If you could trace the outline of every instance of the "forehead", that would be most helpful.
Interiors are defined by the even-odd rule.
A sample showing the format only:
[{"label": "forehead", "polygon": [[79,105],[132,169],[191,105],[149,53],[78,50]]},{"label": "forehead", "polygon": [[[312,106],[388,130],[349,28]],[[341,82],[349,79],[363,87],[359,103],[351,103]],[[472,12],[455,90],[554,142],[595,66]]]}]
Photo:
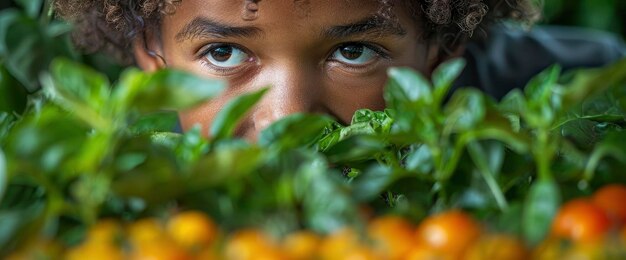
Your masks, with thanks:
[{"label": "forehead", "polygon": [[183,0],[173,15],[166,16],[163,20],[174,27],[180,27],[197,17],[206,17],[237,26],[271,26],[277,23],[288,23],[292,25],[322,25],[347,23],[366,16],[370,16],[380,12],[382,5],[380,0],[263,0],[257,1],[258,9],[256,19],[250,20],[243,19],[245,11],[245,6],[250,0]]}]

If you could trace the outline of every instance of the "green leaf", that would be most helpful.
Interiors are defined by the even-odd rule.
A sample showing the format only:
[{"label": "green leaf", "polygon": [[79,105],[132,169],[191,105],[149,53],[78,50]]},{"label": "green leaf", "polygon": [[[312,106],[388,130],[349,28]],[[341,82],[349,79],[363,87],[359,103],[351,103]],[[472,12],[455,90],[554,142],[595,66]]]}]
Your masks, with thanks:
[{"label": "green leaf", "polygon": [[110,90],[107,78],[101,74],[83,65],[63,58],[52,61],[50,75],[44,75],[40,78],[47,97],[55,103],[75,115],[95,129],[103,130],[111,128],[113,118],[107,118],[104,112],[105,106],[109,100]]},{"label": "green leaf", "polygon": [[120,115],[124,115],[128,109],[134,109],[144,113],[150,113],[165,110],[177,110],[188,109],[207,101],[221,93],[225,87],[225,82],[201,78],[188,72],[166,69],[147,74],[136,69],[128,69],[121,74],[120,79],[120,83],[116,85],[109,107],[115,111],[111,113],[113,116]]},{"label": "green leaf", "polygon": [[16,80],[12,76],[3,65],[0,64],[0,111],[3,111],[11,113],[22,113],[26,106],[27,98],[27,93],[25,88]]},{"label": "green leaf", "polygon": [[436,100],[436,103],[439,103],[445,98],[449,91],[451,86],[461,73],[466,65],[465,60],[461,58],[457,58],[445,62],[440,65],[434,70],[432,75],[432,79],[434,86],[434,93],[433,95]]},{"label": "green leaf", "polygon": [[[59,108],[53,105],[47,105],[38,113],[30,113],[25,116],[14,125],[9,133],[4,150],[11,159],[12,164],[15,163],[16,167],[24,167],[31,170],[26,172],[30,174],[35,174],[43,172],[73,172],[76,165],[72,164],[73,160],[77,159],[82,149],[86,148],[85,143],[87,139],[88,130],[87,126],[75,118],[70,116]],[[103,150],[103,147],[87,147],[95,151]]]},{"label": "green leaf", "polygon": [[21,6],[25,11],[27,15],[33,18],[35,18],[39,17],[44,1],[42,0],[15,0],[15,2]]},{"label": "green leaf", "polygon": [[14,116],[6,112],[0,112],[0,145],[4,144],[5,142],[5,138],[14,124],[15,120]]},{"label": "green leaf", "polygon": [[327,156],[329,161],[333,163],[344,162],[342,163],[360,161],[377,158],[374,156],[384,151],[385,143],[373,136],[369,135],[355,135],[339,142],[328,149],[325,153]]},{"label": "green leaf", "polygon": [[399,107],[405,107],[411,103],[432,104],[433,98],[431,86],[427,79],[423,76],[410,68],[392,68],[388,70],[389,79],[384,90],[384,97],[388,105],[392,108],[396,109]]},{"label": "green leaf", "polygon": [[187,180],[187,185],[188,189],[199,190],[205,189],[222,183],[226,180],[233,179],[238,179],[253,173],[255,169],[259,168],[266,156],[264,151],[254,146],[250,146],[242,147],[238,146],[228,146],[217,149],[211,153],[199,159],[192,169],[192,173]]},{"label": "green leaf", "polygon": [[214,139],[218,140],[232,137],[235,129],[239,122],[250,109],[259,102],[259,101],[265,94],[268,90],[268,88],[263,88],[263,89],[250,93],[239,96],[229,101],[219,112],[211,123],[209,135]]},{"label": "green leaf", "polygon": [[558,81],[561,70],[560,66],[554,65],[545,70],[531,79],[525,87],[524,91],[528,99],[529,103],[548,103],[549,99],[553,93],[554,88]]},{"label": "green leaf", "polygon": [[616,130],[612,131],[606,134],[605,138],[598,143],[596,145],[594,149],[590,155],[585,170],[584,175],[584,179],[589,182],[593,177],[596,170],[602,159],[606,157],[611,157],[619,160],[622,164],[626,164],[626,130],[619,129],[621,130]]},{"label": "green leaf", "polygon": [[81,102],[86,103],[97,111],[100,111],[109,98],[111,90],[108,80],[104,75],[86,66],[64,58],[60,58],[52,61],[50,71],[55,82],[55,92],[63,96],[67,99],[75,100],[77,102]]},{"label": "green leaf", "polygon": [[6,189],[8,182],[8,170],[6,158],[4,153],[2,149],[0,147],[0,204],[2,203],[4,194],[5,194]]},{"label": "green leaf", "polygon": [[525,239],[529,242],[534,245],[544,239],[549,231],[553,220],[558,210],[560,202],[560,195],[557,183],[552,180],[545,179],[541,179],[532,185],[527,196],[524,207],[522,228]]},{"label": "green leaf", "polygon": [[465,88],[455,92],[450,101],[445,106],[444,110],[446,117],[445,128],[450,128],[456,130],[453,132],[461,132],[466,131],[475,127],[482,122],[486,114],[486,106],[483,93],[475,89]]},{"label": "green leaf", "polygon": [[3,61],[8,71],[27,88],[28,92],[33,92],[39,89],[39,75],[47,70],[52,60],[57,57],[62,56],[66,57],[77,58],[77,55],[71,46],[69,39],[69,26],[59,21],[54,21],[47,25],[42,25],[34,18],[21,13],[14,9],[10,9],[0,13],[0,57]]},{"label": "green leaf", "polygon": [[0,56],[7,56],[9,51],[9,37],[13,35],[9,35],[10,26],[19,21],[22,17],[19,11],[14,9],[8,9],[0,11]]},{"label": "green leaf", "polygon": [[406,169],[410,171],[416,171],[421,174],[430,173],[434,168],[434,163],[431,149],[426,145],[413,145],[411,149],[413,150],[408,154],[406,158],[405,165]]},{"label": "green leaf", "polygon": [[382,165],[376,165],[364,171],[364,172],[354,179],[352,183],[351,182],[353,197],[358,201],[368,201],[373,199],[378,196],[394,181],[396,177],[391,167]]},{"label": "green leaf", "polygon": [[310,115],[297,113],[285,117],[273,123],[259,134],[258,140],[258,144],[263,147],[272,147],[279,150],[284,150],[302,146],[310,145],[319,138],[321,133],[332,121],[329,117],[318,115]]},{"label": "green leaf", "polygon": [[139,134],[161,132],[169,132],[173,131],[176,126],[178,122],[178,116],[176,112],[170,111],[164,111],[143,115],[130,126],[130,131],[134,134]]},{"label": "green leaf", "polygon": [[626,83],[626,58],[625,58],[609,66],[604,68],[588,69],[572,72],[572,77],[568,82],[564,83],[563,104],[565,111],[568,111],[570,107],[580,104],[585,100],[598,94],[599,93],[603,93],[612,88],[622,88]]}]

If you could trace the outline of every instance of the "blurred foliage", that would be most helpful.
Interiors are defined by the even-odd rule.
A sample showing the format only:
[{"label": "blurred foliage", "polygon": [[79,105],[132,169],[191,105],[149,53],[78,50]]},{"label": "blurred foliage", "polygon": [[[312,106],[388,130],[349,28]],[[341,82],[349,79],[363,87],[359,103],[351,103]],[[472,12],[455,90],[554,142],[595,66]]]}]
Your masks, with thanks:
[{"label": "blurred foliage", "polygon": [[549,24],[575,26],[587,27],[596,29],[609,31],[626,36],[626,17],[623,16],[626,14],[626,1],[618,0],[543,0],[544,10],[544,19],[543,23]]}]

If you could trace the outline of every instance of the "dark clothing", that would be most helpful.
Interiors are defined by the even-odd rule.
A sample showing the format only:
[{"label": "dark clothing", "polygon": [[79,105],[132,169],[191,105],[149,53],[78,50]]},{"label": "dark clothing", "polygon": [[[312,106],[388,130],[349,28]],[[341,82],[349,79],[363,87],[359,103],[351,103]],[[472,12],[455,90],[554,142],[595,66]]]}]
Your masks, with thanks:
[{"label": "dark clothing", "polygon": [[560,64],[564,70],[588,67],[598,67],[609,64],[622,58],[626,57],[626,46],[622,40],[610,33],[579,28],[542,26],[529,31],[503,26],[496,26],[491,31],[488,39],[481,42],[472,42],[467,45],[464,57],[467,61],[467,66],[455,84],[455,88],[467,86],[476,87],[498,99],[502,97],[514,88],[523,88],[532,77],[555,63]]}]

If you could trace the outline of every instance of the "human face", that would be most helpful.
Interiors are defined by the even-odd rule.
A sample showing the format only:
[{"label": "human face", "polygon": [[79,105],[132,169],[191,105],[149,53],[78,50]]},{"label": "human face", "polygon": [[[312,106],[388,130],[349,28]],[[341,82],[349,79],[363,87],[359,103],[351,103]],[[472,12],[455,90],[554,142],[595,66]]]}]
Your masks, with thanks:
[{"label": "human face", "polygon": [[[380,18],[382,5],[379,0],[263,0],[257,2],[257,12],[248,11],[243,7],[251,0],[183,0],[174,14],[165,16],[162,21],[159,48],[167,66],[188,71],[205,77],[226,80],[230,85],[221,96],[192,109],[179,112],[183,130],[200,123],[206,134],[214,117],[227,101],[238,95],[269,87],[269,91],[242,121],[237,129],[237,134],[254,141],[258,133],[274,121],[289,114],[300,112],[329,114],[341,122],[349,122],[356,109],[366,108],[377,110],[384,109],[383,88],[387,77],[386,70],[392,66],[407,66],[427,73],[430,66],[427,44],[420,37],[419,26],[402,1],[392,1],[391,19],[387,20]],[[138,58],[140,65],[145,62]]]}]

